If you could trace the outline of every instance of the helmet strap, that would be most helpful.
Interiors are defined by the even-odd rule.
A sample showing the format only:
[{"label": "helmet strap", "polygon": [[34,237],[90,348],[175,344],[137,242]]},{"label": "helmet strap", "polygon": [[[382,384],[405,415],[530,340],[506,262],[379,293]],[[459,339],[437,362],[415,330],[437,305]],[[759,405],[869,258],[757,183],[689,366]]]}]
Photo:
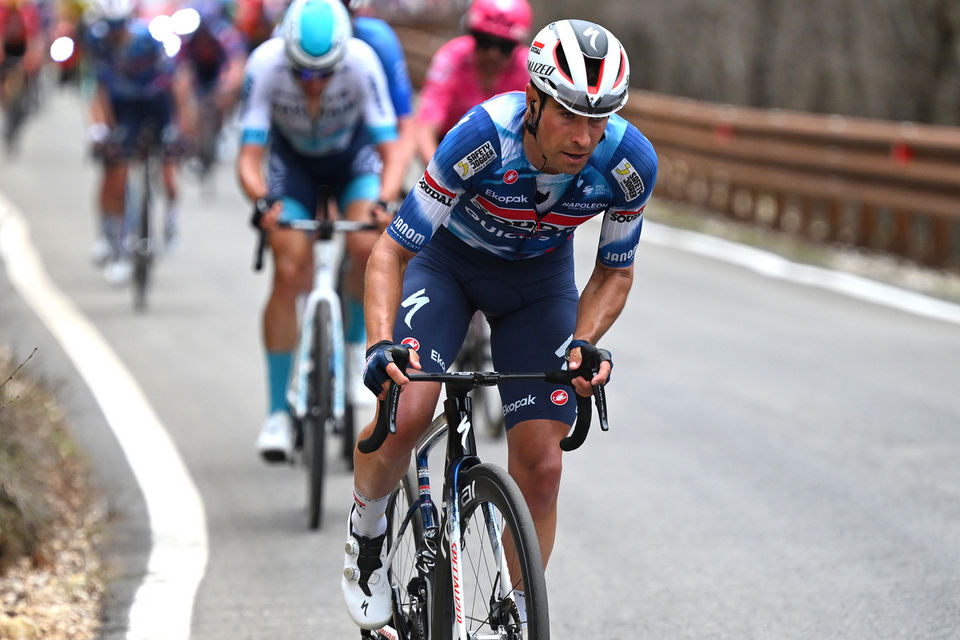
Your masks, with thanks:
[{"label": "helmet strap", "polygon": [[535,87],[539,97],[540,106],[539,109],[534,112],[534,106],[537,101],[531,100],[528,104],[529,109],[531,112],[532,121],[525,116],[524,123],[525,128],[533,137],[536,141],[538,129],[543,112],[544,104],[546,98],[546,94],[539,87]]}]

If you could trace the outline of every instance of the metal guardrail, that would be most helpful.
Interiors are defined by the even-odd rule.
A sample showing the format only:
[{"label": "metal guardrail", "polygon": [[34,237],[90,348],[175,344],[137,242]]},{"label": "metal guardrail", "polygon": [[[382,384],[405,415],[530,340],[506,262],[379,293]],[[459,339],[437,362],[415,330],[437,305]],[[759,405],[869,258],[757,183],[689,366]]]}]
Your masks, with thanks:
[{"label": "metal guardrail", "polygon": [[[655,196],[691,204],[747,223],[786,232],[820,243],[855,246],[900,257],[929,266],[960,271],[960,128],[721,105],[634,90],[621,115],[636,125],[654,144],[661,164]],[[450,36],[408,28],[397,28],[415,86],[420,86],[432,53]]]}]

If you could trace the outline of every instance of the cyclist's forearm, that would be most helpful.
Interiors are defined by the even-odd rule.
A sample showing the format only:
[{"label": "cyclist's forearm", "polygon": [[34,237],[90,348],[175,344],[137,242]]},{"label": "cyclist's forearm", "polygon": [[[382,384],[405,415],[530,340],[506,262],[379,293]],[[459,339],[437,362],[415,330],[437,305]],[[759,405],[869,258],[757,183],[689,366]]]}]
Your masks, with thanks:
[{"label": "cyclist's forearm", "polygon": [[399,198],[401,192],[405,166],[402,140],[397,139],[387,142],[379,143],[378,149],[384,164],[381,179],[380,199],[386,202],[392,202]]},{"label": "cyclist's forearm", "polygon": [[364,312],[368,347],[383,340],[392,340],[394,323],[401,300],[404,274],[407,264],[414,254],[401,247],[385,232],[378,240],[368,260],[365,279]]},{"label": "cyclist's forearm", "polygon": [[263,175],[262,164],[265,148],[259,145],[248,144],[242,146],[238,155],[237,166],[238,179],[243,190],[249,199],[254,202],[267,194],[268,190],[266,182]]},{"label": "cyclist's forearm", "polygon": [[597,264],[580,297],[574,338],[596,344],[620,315],[625,303],[633,282],[633,267],[623,268],[610,268]]}]

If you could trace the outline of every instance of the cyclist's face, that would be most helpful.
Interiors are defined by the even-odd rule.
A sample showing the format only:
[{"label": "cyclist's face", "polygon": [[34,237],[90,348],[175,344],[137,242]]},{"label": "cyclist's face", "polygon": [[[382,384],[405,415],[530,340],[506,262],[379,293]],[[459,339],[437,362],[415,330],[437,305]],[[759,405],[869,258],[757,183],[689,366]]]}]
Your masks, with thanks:
[{"label": "cyclist's face", "polygon": [[[576,174],[582,170],[601,139],[607,123],[607,118],[590,118],[572,113],[548,96],[545,103],[541,106],[539,95],[532,87],[528,86],[527,95],[528,109],[531,100],[537,100],[536,109],[543,109],[536,139],[529,135],[525,136],[525,147],[529,159],[534,166],[547,173],[557,173]],[[527,119],[532,117],[528,110]],[[532,143],[533,148],[526,147]]]}]

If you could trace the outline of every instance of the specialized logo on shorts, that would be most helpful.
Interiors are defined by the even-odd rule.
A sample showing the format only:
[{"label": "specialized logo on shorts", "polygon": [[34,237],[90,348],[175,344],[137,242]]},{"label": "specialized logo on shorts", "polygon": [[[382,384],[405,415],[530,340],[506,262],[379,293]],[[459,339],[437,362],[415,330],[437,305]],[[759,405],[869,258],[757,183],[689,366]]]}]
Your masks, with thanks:
[{"label": "specialized logo on shorts", "polygon": [[533,395],[527,395],[529,396],[513,402],[503,407],[503,414],[504,416],[523,407],[535,405],[536,399]]},{"label": "specialized logo on shorts", "polygon": [[467,179],[490,164],[497,156],[497,155],[490,141],[486,141],[483,145],[475,149],[462,158],[455,166],[462,179]]},{"label": "specialized logo on shorts", "polygon": [[644,193],[645,189],[643,181],[630,162],[624,157],[619,164],[613,169],[611,173],[619,184],[625,195],[627,202],[635,199]]},{"label": "specialized logo on shorts", "polygon": [[419,309],[430,302],[429,297],[425,296],[425,288],[423,288],[406,298],[400,305],[404,308],[412,308],[405,316],[405,322],[408,327],[412,329],[411,323],[414,315]]},{"label": "specialized logo on shorts", "polygon": [[400,343],[416,351],[419,351],[420,343],[415,338],[411,337],[406,337]]},{"label": "specialized logo on shorts", "polygon": [[519,176],[517,170],[509,170],[504,174],[503,181],[506,184],[512,184],[516,182]]},{"label": "specialized logo on shorts", "polygon": [[566,404],[569,398],[568,392],[562,389],[557,389],[551,393],[550,399],[552,403],[556,405],[561,406]]}]

